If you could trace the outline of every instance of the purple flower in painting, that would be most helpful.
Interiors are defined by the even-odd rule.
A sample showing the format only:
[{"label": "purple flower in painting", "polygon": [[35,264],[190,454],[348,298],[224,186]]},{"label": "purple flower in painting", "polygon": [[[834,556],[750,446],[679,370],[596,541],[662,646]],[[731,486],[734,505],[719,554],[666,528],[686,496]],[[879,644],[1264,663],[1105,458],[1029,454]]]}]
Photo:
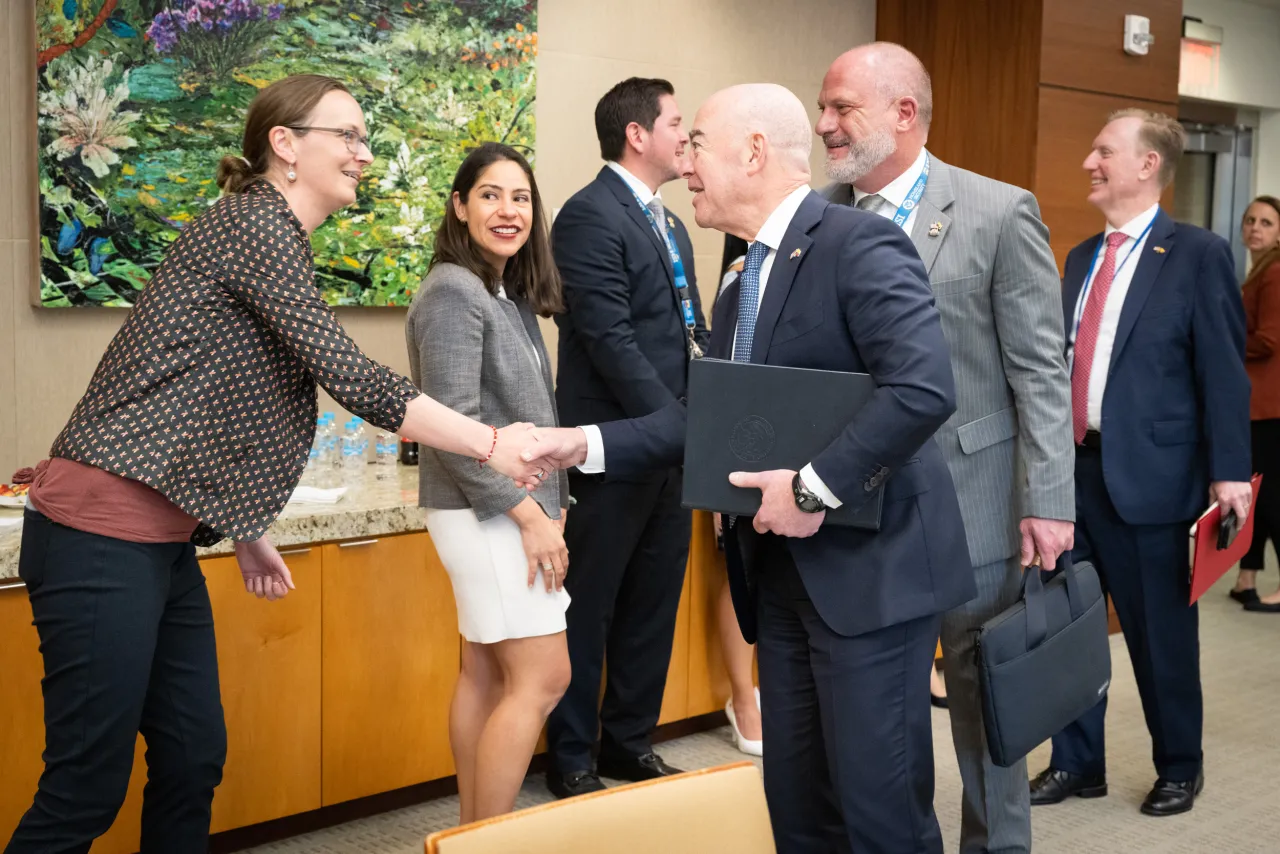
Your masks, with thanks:
[{"label": "purple flower in painting", "polygon": [[166,10],[157,15],[148,29],[148,34],[161,54],[171,50],[176,46],[179,29],[186,30],[186,22],[180,13]]},{"label": "purple flower in painting", "polygon": [[172,52],[185,33],[200,32],[214,34],[219,38],[227,35],[240,26],[280,20],[285,6],[278,2],[263,6],[262,0],[171,0],[169,8],[155,16],[148,32],[159,53]]}]

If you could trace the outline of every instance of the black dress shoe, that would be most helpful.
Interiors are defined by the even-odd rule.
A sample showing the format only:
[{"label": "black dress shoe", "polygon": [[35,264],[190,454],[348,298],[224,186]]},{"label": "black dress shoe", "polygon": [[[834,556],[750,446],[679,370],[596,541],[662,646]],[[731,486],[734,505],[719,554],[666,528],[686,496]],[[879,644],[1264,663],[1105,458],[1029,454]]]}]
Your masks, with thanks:
[{"label": "black dress shoe", "polygon": [[940,709],[948,709],[948,701],[946,696],[940,696],[932,693],[932,690],[930,693],[930,701],[933,706]]},{"label": "black dress shoe", "polygon": [[1051,768],[1048,768],[1030,782],[1031,805],[1046,805],[1059,804],[1072,795],[1087,799],[1103,797],[1107,795],[1107,783],[1104,775],[1092,776],[1079,775]]},{"label": "black dress shoe", "polygon": [[1280,613],[1280,603],[1266,603],[1261,601],[1259,597],[1255,594],[1252,600],[1244,602],[1243,606],[1244,610],[1252,612],[1271,613]]},{"label": "black dress shoe", "polygon": [[1199,772],[1195,780],[1177,782],[1159,779],[1140,807],[1142,813],[1150,816],[1161,817],[1175,815],[1187,812],[1193,808],[1196,797],[1202,792],[1204,785],[1203,772]]},{"label": "black dress shoe", "polygon": [[590,771],[579,771],[563,773],[551,769],[545,776],[549,790],[558,798],[563,799],[605,790],[606,788],[598,776]]},{"label": "black dress shoe", "polygon": [[1229,596],[1236,601],[1243,605],[1248,609],[1250,603],[1256,603],[1260,600],[1255,588],[1243,590],[1239,590],[1233,589],[1229,592]]},{"label": "black dress shoe", "polygon": [[655,753],[650,753],[639,756],[621,757],[600,756],[597,763],[597,769],[600,776],[614,779],[638,782],[683,773],[681,770],[668,765]]}]

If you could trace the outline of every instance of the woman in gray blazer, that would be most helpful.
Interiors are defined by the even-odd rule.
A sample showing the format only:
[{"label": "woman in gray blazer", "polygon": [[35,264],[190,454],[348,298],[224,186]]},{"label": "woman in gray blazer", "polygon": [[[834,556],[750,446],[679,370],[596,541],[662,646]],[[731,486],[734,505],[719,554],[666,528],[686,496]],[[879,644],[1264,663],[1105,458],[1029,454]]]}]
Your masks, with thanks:
[{"label": "woman in gray blazer", "polygon": [[[432,539],[454,589],[460,631],[465,639],[460,675],[450,710],[450,739],[456,765],[463,823],[511,811],[544,724],[569,683],[570,666],[565,637],[568,596],[562,585],[569,560],[562,533],[569,500],[566,474],[541,472],[542,484],[530,493],[469,457],[425,449],[420,458],[420,498]],[[557,426],[550,365],[535,315],[550,316],[562,309],[561,284],[551,253],[540,199],[530,166],[515,149],[488,142],[467,156],[454,179],[451,201],[437,235],[431,268],[408,313],[407,334],[412,377],[421,389],[450,408],[498,426],[524,422],[539,426]]]}]

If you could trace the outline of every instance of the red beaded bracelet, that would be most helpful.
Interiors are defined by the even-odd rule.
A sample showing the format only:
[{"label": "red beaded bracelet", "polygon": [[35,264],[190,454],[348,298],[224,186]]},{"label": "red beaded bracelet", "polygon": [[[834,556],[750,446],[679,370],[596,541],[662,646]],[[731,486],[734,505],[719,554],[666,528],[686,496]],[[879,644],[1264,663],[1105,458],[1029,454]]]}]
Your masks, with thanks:
[{"label": "red beaded bracelet", "polygon": [[490,424],[490,427],[493,431],[493,442],[487,456],[483,459],[478,461],[479,465],[482,467],[491,459],[495,450],[498,439],[498,429]]}]

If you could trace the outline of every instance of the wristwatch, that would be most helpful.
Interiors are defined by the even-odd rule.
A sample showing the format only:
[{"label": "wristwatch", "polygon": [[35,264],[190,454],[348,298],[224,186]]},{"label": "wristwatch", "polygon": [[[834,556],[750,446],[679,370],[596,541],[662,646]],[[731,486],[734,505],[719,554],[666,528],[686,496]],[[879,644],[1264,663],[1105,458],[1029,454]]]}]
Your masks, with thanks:
[{"label": "wristwatch", "polygon": [[808,489],[803,482],[798,471],[793,479],[792,485],[794,498],[798,509],[805,513],[811,514],[821,512],[828,509],[817,494]]}]

